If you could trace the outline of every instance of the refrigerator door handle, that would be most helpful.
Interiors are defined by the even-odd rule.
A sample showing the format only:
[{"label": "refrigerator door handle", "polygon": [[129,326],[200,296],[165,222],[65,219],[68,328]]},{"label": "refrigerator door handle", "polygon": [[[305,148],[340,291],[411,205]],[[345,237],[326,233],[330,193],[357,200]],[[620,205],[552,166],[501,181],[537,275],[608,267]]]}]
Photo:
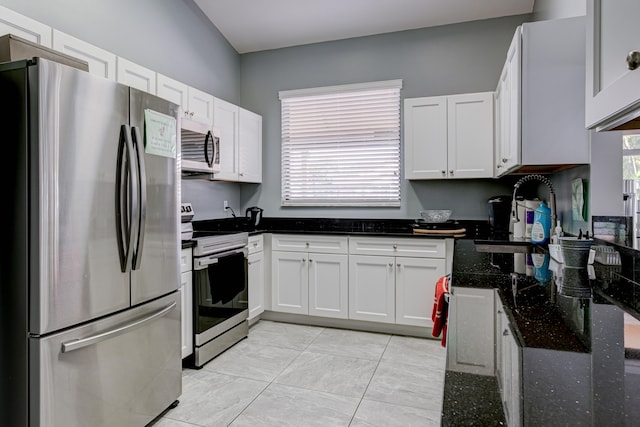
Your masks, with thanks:
[{"label": "refrigerator door handle", "polygon": [[177,302],[173,302],[168,306],[152,314],[134,322],[84,338],[67,341],[61,344],[61,352],[66,353],[93,345],[129,332],[144,325],[164,316],[177,306]]},{"label": "refrigerator door handle", "polygon": [[137,189],[130,185],[130,181],[137,181],[137,172],[133,166],[133,160],[132,156],[133,148],[133,144],[131,139],[128,125],[123,124],[121,128],[116,171],[116,224],[118,235],[117,240],[120,259],[121,269],[123,273],[128,271],[133,258],[133,237],[137,232],[137,225],[131,219],[137,215]]},{"label": "refrigerator door handle", "polygon": [[[147,206],[146,177],[146,171],[144,159],[144,142],[137,127],[133,126],[131,130],[133,141],[133,145],[136,151],[137,162],[139,173],[138,177],[139,201],[138,227],[137,240],[133,257],[132,267],[133,271],[139,269],[142,261],[142,255],[144,244]],[[133,217],[132,221],[136,221],[136,217]]]}]

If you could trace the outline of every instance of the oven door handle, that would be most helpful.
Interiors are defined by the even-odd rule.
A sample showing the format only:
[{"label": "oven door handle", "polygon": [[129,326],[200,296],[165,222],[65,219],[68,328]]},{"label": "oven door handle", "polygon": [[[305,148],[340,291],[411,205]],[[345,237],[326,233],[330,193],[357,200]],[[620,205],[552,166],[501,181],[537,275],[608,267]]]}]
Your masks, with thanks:
[{"label": "oven door handle", "polygon": [[218,263],[219,259],[229,255],[233,255],[239,253],[243,253],[246,259],[247,253],[247,248],[240,248],[234,250],[218,253],[213,254],[206,256],[194,258],[193,262],[194,266],[194,270],[201,270],[206,268],[212,264]]}]

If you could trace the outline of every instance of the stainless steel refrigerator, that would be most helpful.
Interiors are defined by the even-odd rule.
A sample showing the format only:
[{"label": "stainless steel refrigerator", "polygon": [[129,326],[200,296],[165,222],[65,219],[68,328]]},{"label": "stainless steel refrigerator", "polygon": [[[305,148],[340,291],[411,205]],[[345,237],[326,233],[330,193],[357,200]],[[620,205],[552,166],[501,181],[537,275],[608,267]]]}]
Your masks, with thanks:
[{"label": "stainless steel refrigerator", "polygon": [[179,145],[176,122],[179,107],[162,99],[64,65],[41,59],[0,64],[0,120],[1,172],[5,211],[2,243],[7,245],[0,261],[0,426],[143,426],[174,404],[181,393],[181,338],[179,292]]}]

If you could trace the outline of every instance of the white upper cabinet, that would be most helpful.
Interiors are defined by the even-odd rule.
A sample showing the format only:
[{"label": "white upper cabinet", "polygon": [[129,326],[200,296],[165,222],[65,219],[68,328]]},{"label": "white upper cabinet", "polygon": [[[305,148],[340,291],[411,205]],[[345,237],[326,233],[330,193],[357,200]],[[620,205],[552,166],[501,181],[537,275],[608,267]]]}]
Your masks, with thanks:
[{"label": "white upper cabinet", "polygon": [[181,106],[183,110],[185,117],[204,123],[210,126],[213,124],[213,96],[207,93],[189,86],[183,83],[158,73],[157,76],[157,95]]},{"label": "white upper cabinet", "polygon": [[156,74],[154,71],[132,62],[119,56],[117,59],[117,76],[116,80],[121,83],[151,94],[156,94]]},{"label": "white upper cabinet", "polygon": [[52,28],[46,25],[4,7],[0,5],[0,36],[7,34],[12,34],[22,38],[49,48],[52,48]]},{"label": "white upper cabinet", "polygon": [[[586,111],[586,127],[591,128],[613,129],[626,123],[627,126],[621,128],[640,129],[640,69],[637,69],[640,64],[640,27],[637,22],[637,18],[640,14],[640,3],[636,0],[587,0],[587,24]],[[628,61],[627,57],[630,52],[635,52],[636,61]],[[635,119],[635,123],[629,121]]]},{"label": "white upper cabinet", "polygon": [[188,105],[186,110],[191,118],[207,124],[213,124],[214,108],[214,96],[207,93],[189,86],[188,91]]},{"label": "white upper cabinet", "polygon": [[116,81],[116,55],[112,53],[62,32],[54,29],[53,32],[53,49],[85,61],[88,63],[90,73],[112,80]]},{"label": "white upper cabinet", "polygon": [[493,176],[493,162],[494,130],[493,125],[494,107],[493,92],[484,92],[446,96],[404,99],[405,179],[430,179],[481,178]]},{"label": "white upper cabinet", "polygon": [[220,163],[221,171],[214,175],[215,179],[223,180],[238,181],[237,151],[238,147],[237,143],[238,135],[239,107],[235,105],[218,98],[214,98],[214,114],[213,121],[214,127],[218,128],[220,132]]},{"label": "white upper cabinet", "polygon": [[188,109],[188,85],[168,77],[157,72],[156,81],[157,86],[156,89],[156,94],[160,97],[181,106],[185,114]]},{"label": "white upper cabinet", "polygon": [[214,97],[214,111],[213,120],[214,126],[220,130],[220,160],[221,172],[214,174],[214,179],[232,181],[256,183],[262,182],[262,117],[259,115],[223,100]]},{"label": "white upper cabinet", "polygon": [[494,119],[494,94],[489,92],[448,96],[447,100],[448,116],[448,178],[476,178],[493,177]]},{"label": "white upper cabinet", "polygon": [[262,116],[242,108],[239,108],[239,132],[238,161],[239,181],[243,182],[262,183]]},{"label": "white upper cabinet", "polygon": [[433,179],[446,178],[447,160],[447,101],[445,96],[437,97],[413,98],[404,100],[404,156],[405,179]]},{"label": "white upper cabinet", "polygon": [[495,177],[516,170],[521,173],[544,171],[552,172],[574,165],[590,163],[589,136],[582,116],[585,106],[584,86],[585,52],[585,17],[573,17],[553,20],[525,23],[515,33],[496,91],[496,159]]},{"label": "white upper cabinet", "polygon": [[496,91],[495,104],[495,176],[498,176],[517,167],[521,158],[520,149],[521,113],[520,109],[521,103],[520,99],[521,93],[520,87],[521,77],[521,27],[519,26],[516,30],[508,51],[506,60],[502,70]]}]

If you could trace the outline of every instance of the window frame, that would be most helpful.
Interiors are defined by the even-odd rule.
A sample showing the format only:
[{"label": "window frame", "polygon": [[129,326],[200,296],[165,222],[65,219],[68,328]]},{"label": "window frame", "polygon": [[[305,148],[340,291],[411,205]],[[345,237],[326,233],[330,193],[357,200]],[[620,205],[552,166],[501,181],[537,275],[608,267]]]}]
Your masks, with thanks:
[{"label": "window frame", "polygon": [[[402,86],[402,79],[280,91],[281,113],[281,207],[400,207],[402,200],[402,152],[401,92]],[[344,127],[341,137],[330,142],[323,140],[322,126],[312,125],[314,139],[305,141],[290,134],[296,134],[296,129],[291,128],[296,116],[296,102],[314,101],[317,96],[318,105],[312,104],[312,108],[319,108],[320,100],[332,99],[336,104],[334,110],[347,115],[352,114],[354,110],[342,110],[345,104],[355,103],[354,98],[378,92],[383,99],[382,91],[388,91],[386,97],[393,96],[391,111],[386,116],[392,123],[379,132],[365,126],[365,133],[371,134],[371,139],[361,138],[357,141],[347,136],[348,126]],[[318,164],[306,163],[314,154],[321,158],[328,154],[318,154],[329,150],[348,151],[355,149],[363,153],[370,153],[376,156],[386,156],[391,163],[380,180],[378,194],[373,187],[374,197],[368,198],[356,189],[351,188],[351,198],[346,193],[344,199],[337,199],[341,192],[347,193],[342,186],[353,183],[359,179],[366,184],[368,180],[356,172],[345,179],[344,184],[331,182],[319,190],[333,191],[329,197],[304,197],[304,191],[313,192],[313,184],[304,182],[309,175],[301,172],[297,175],[290,175],[292,153],[305,151],[305,146],[310,147],[304,161],[297,163],[294,160],[293,165],[326,166],[330,160],[317,160]],[[297,198],[293,187],[296,180],[302,185]],[[371,109],[365,121],[372,122],[375,109]],[[339,104],[338,99],[347,98],[347,102]],[[293,121],[289,114],[294,109]],[[375,164],[376,160],[370,160],[371,164]],[[348,171],[348,167],[339,170]],[[335,180],[335,175],[328,176]],[[327,114],[319,111],[319,115]]]}]

